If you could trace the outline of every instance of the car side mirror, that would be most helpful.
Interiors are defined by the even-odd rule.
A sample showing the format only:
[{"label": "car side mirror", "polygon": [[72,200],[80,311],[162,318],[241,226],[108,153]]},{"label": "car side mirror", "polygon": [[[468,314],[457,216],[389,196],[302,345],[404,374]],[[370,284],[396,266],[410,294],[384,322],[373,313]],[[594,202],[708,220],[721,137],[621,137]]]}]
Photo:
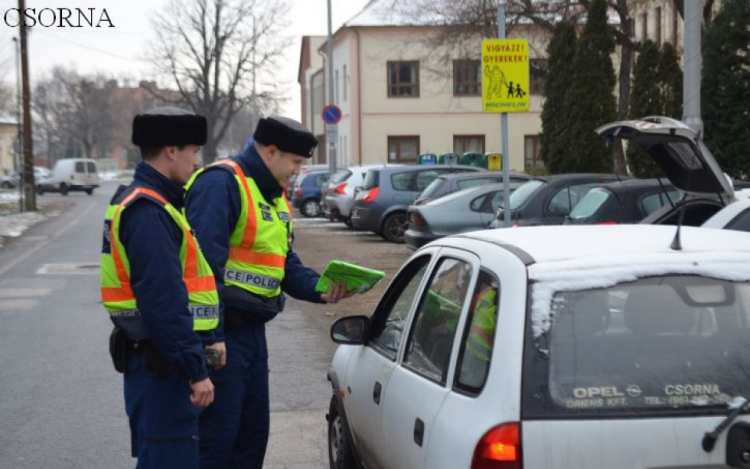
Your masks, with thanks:
[{"label": "car side mirror", "polygon": [[341,318],[335,321],[332,325],[330,331],[331,338],[335,343],[349,345],[358,345],[364,343],[368,335],[370,322],[367,316],[358,315]]}]

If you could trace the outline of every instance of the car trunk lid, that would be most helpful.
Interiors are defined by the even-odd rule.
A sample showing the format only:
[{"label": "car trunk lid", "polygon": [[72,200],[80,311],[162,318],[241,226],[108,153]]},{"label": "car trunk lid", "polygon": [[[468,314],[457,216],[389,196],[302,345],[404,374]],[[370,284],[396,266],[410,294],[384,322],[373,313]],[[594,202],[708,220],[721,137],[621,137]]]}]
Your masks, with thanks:
[{"label": "car trunk lid", "polygon": [[635,120],[618,121],[604,125],[595,130],[598,134],[608,140],[619,138],[630,140],[644,149],[675,187],[684,193],[698,196],[719,195],[725,198],[733,198],[733,190],[729,181],[708,149],[698,137],[697,133],[683,122],[667,117],[653,116]]}]

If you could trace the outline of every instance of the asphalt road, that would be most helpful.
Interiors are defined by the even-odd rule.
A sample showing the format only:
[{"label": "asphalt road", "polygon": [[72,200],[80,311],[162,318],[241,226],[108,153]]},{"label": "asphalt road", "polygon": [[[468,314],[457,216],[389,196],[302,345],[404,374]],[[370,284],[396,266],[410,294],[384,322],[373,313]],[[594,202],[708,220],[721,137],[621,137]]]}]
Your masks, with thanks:
[{"label": "asphalt road", "polygon": [[[62,215],[35,226],[0,252],[0,469],[133,468],[136,461],[130,458],[130,441],[123,401],[122,377],[113,370],[108,353],[108,337],[112,326],[99,300],[99,257],[102,217],[117,183],[108,182],[91,196],[79,192],[68,195],[46,194],[41,197],[63,199],[71,205]],[[365,297],[334,306],[316,305],[290,300],[285,311],[268,325],[271,376],[271,435],[265,467],[269,469],[323,469],[328,467],[326,414],[331,390],[325,376],[335,347],[327,335],[331,320],[346,314],[369,314],[387,282],[383,282]],[[329,259],[335,257],[382,269],[391,275],[409,254],[405,247],[386,244],[375,235],[352,232],[340,224],[331,224],[322,220],[297,219],[297,251],[308,265],[321,270]]]}]

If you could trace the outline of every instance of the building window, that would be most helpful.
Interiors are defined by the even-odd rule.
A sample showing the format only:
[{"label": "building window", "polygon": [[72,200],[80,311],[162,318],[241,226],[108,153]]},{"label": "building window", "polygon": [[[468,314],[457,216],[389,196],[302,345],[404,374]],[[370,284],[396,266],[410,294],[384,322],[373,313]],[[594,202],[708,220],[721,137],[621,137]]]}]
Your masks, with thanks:
[{"label": "building window", "polygon": [[544,165],[539,156],[539,139],[538,135],[526,135],[524,138],[524,168],[527,172],[534,169],[544,168]]},{"label": "building window", "polygon": [[334,99],[334,103],[339,103],[339,72],[337,69],[335,72],[335,79],[334,83],[335,87]]},{"label": "building window", "polygon": [[678,17],[679,13],[676,6],[673,4],[671,9],[672,13],[672,32],[671,30],[672,38],[672,42],[676,49],[678,46]]},{"label": "building window", "polygon": [[453,60],[453,92],[454,96],[481,96],[482,91],[481,78],[481,62],[478,60]]},{"label": "building window", "polygon": [[641,16],[641,40],[644,41],[648,38],[648,13],[643,13]]},{"label": "building window", "polygon": [[453,150],[455,153],[462,154],[467,152],[484,153],[485,145],[485,135],[454,135],[453,142]]},{"label": "building window", "polygon": [[547,59],[530,59],[529,63],[530,69],[530,95],[542,95],[547,71]]},{"label": "building window", "polygon": [[342,79],[343,91],[343,100],[346,101],[348,100],[348,85],[347,87],[348,82],[347,67],[346,65],[343,65],[343,75]]},{"label": "building window", "polygon": [[656,43],[660,46],[662,41],[662,27],[661,23],[662,17],[662,11],[661,7],[655,7],[655,39]]},{"label": "building window", "polygon": [[388,77],[388,97],[419,97],[419,61],[397,62],[387,61]]},{"label": "building window", "polygon": [[420,140],[419,136],[388,136],[388,159],[389,163],[412,163],[416,162],[419,152]]},{"label": "building window", "polygon": [[311,80],[312,96],[312,104],[311,115],[313,119],[321,114],[324,106],[325,97],[324,84],[324,76],[322,70],[312,76]]}]

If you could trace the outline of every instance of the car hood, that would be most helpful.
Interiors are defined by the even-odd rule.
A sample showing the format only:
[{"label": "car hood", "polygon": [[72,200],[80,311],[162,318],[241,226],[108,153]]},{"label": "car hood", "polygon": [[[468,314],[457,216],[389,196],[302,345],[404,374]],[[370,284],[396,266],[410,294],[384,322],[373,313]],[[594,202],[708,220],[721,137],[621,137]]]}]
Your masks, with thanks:
[{"label": "car hood", "polygon": [[613,122],[597,128],[596,132],[609,141],[614,138],[628,139],[639,145],[649,154],[656,164],[675,187],[682,192],[700,196],[717,195],[733,198],[733,190],[729,181],[708,149],[699,138],[697,133],[683,122],[675,119],[659,116],[652,116],[639,119]]}]

